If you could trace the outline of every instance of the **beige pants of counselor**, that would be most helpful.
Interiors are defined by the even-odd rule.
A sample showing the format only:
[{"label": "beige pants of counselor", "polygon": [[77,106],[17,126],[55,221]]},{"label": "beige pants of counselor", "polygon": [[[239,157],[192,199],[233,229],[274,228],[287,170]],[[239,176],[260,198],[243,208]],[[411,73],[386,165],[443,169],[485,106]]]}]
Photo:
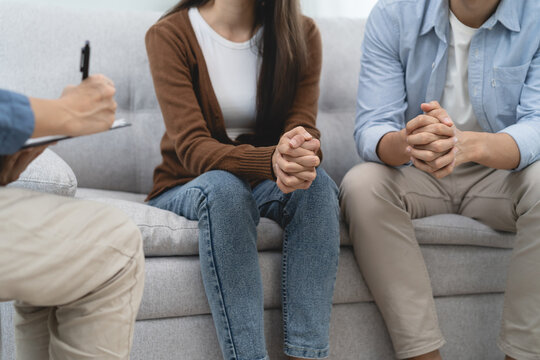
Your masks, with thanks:
[{"label": "beige pants of counselor", "polygon": [[142,296],[144,271],[144,259],[140,234],[136,226],[120,211],[95,202],[84,201],[8,188],[0,188],[0,301],[16,300],[15,310],[17,359],[24,360],[59,359],[128,359],[133,333],[134,322]]},{"label": "beige pants of counselor", "polygon": [[517,232],[515,245],[509,269],[500,336],[498,344],[505,353],[519,360],[540,359],[540,161],[519,172],[495,170],[471,163],[458,167],[452,175],[439,180],[413,167],[405,167],[397,169],[374,163],[361,164],[351,170],[342,182],[341,197],[342,209],[350,228],[356,256],[365,279],[384,318],[398,357],[403,358],[416,356],[439,348],[445,343],[439,328],[428,273],[416,239],[411,219],[446,213],[457,213],[477,220],[497,230]]}]

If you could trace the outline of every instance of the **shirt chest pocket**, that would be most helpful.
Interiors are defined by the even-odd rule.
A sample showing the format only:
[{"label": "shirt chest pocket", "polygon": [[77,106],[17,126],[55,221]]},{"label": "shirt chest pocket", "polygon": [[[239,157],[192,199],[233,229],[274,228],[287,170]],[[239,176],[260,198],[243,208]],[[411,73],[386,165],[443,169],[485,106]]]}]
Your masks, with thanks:
[{"label": "shirt chest pocket", "polygon": [[491,84],[494,86],[496,95],[497,108],[499,115],[508,116],[515,116],[517,107],[519,103],[523,86],[529,69],[530,62],[523,65],[512,67],[494,67],[494,78]]}]

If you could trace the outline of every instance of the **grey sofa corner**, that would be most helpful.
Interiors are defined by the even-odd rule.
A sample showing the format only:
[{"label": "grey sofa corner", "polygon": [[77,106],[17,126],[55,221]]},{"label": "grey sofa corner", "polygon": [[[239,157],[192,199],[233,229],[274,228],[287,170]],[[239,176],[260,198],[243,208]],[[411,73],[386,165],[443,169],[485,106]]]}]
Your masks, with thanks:
[{"label": "grey sofa corner", "polygon": [[[81,81],[78,70],[79,50],[85,40],[92,41],[91,73],[106,73],[117,85],[118,118],[124,118],[133,124],[132,128],[65,141],[52,148],[72,167],[78,181],[77,197],[102,201],[121,208],[138,224],[143,234],[146,258],[146,288],[137,321],[132,359],[221,359],[219,349],[199,270],[196,223],[144,204],[145,194],[151,189],[153,168],[160,162],[159,142],[164,130],[161,114],[154,93],[144,46],[144,33],[161,14],[138,12],[87,12],[43,6],[0,2],[0,72],[1,86],[34,96],[53,98],[59,96],[64,85]],[[473,220],[454,215],[441,215],[413,221],[431,278],[442,329],[448,343],[442,350],[447,359],[495,359],[503,357],[496,346],[505,283],[506,271],[514,236],[498,233]],[[322,145],[325,157],[322,165],[338,184],[349,169],[359,162],[352,136],[357,80],[364,20],[320,19],[318,23],[323,37],[324,57],[318,125],[322,133]],[[346,224],[342,224],[342,244],[331,325],[331,359],[393,359],[393,351],[381,317],[361,276],[350,245]],[[258,229],[260,257],[264,284],[267,343],[271,359],[283,359],[279,291],[281,228],[271,220],[262,219]],[[15,359],[11,304],[5,303],[0,306],[1,351],[5,360]]]}]

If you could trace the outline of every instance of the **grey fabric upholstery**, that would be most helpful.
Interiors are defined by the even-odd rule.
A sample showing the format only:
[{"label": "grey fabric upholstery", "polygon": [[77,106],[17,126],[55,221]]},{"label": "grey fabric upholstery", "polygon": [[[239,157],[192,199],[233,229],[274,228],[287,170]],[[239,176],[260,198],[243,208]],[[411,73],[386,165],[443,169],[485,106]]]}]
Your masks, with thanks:
[{"label": "grey fabric upholstery", "polygon": [[50,149],[46,149],[41,155],[34,159],[20,176],[18,180],[6,186],[13,187],[65,196],[74,197],[77,190],[77,180],[70,166]]},{"label": "grey fabric upholstery", "polygon": [[[445,297],[435,299],[442,330],[448,336],[448,344],[443,349],[443,358],[465,360],[485,360],[502,359],[494,341],[499,329],[491,325],[500,321],[502,305],[502,297],[495,294]],[[177,351],[175,344],[179,339],[185,339],[182,343],[182,359],[196,360],[219,359],[220,356],[211,316],[203,315],[184,318],[170,318],[162,320],[146,320],[137,322],[132,360],[163,360],[172,359]],[[388,346],[389,339],[376,306],[372,303],[354,303],[334,306],[332,315],[331,332],[331,348],[330,360],[389,360],[394,358],[391,350]],[[281,322],[279,310],[273,309],[265,311],[265,327],[268,341],[267,346],[272,360],[286,360],[283,355],[280,330]]]},{"label": "grey fabric upholstery", "polygon": [[[494,273],[505,273],[509,250],[490,248],[455,246],[422,246],[432,281],[435,296],[449,296],[504,292],[505,276],[493,277]],[[197,256],[163,257],[147,258],[145,291],[138,319],[143,320],[210,314],[205,295]],[[333,304],[347,304],[373,301],[370,293],[363,280],[350,247],[342,247],[334,296]],[[280,253],[276,251],[260,251],[259,260],[262,270],[265,300],[265,309],[277,309],[280,305]],[[168,296],[163,296],[163,289],[167,289]]]},{"label": "grey fabric upholstery", "polygon": [[[92,42],[91,73],[106,73],[117,86],[118,118],[124,118],[133,124],[132,128],[65,141],[53,148],[70,166],[78,178],[77,197],[105,202],[124,210],[141,228],[147,260],[146,286],[136,328],[132,359],[220,359],[219,348],[202,285],[198,257],[197,223],[144,204],[145,194],[151,189],[153,168],[160,162],[159,143],[164,130],[162,118],[154,93],[144,46],[144,32],[161,14],[144,12],[88,12],[44,6],[0,2],[0,72],[1,86],[35,96],[52,98],[60,95],[63,85],[80,81],[78,67],[80,47],[86,39]],[[468,359],[494,359],[501,356],[495,345],[506,277],[506,269],[515,235],[499,233],[471,219],[449,214],[414,220],[415,230],[430,273],[443,332],[449,342],[442,352],[447,358]],[[324,57],[318,125],[322,132],[322,145],[325,156],[322,165],[338,184],[349,169],[361,161],[356,152],[352,134],[361,45],[365,20],[319,19],[318,24],[322,33]],[[331,359],[393,359],[391,345],[380,315],[362,278],[351,247],[346,224],[342,223],[340,262],[334,299],[331,333]],[[279,269],[282,229],[270,219],[262,219],[258,228],[258,244],[264,287],[267,342],[272,359],[283,359],[279,291]],[[0,304],[2,359],[14,359],[14,348],[11,304]]]},{"label": "grey fabric upholstery", "polygon": [[[140,227],[143,237],[146,256],[189,256],[198,254],[198,234],[197,223],[178,216],[170,212],[148,206],[143,203],[146,195],[122,192],[90,189],[79,189],[76,197],[104,202],[117,207],[129,215]],[[415,227],[418,241],[422,244],[486,246],[500,248],[512,248],[514,234],[497,232],[485,225],[471,219],[453,214],[445,214],[414,220]],[[258,247],[259,251],[276,250],[281,248],[282,229],[270,219],[262,218],[258,228]],[[341,246],[351,245],[346,223],[341,222]]]}]

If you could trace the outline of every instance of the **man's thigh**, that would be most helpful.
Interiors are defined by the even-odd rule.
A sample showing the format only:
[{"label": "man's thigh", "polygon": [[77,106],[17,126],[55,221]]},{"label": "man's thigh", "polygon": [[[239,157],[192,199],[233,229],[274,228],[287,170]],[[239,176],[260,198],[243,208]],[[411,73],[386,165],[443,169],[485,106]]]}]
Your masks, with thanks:
[{"label": "man's thigh", "polygon": [[385,205],[396,206],[409,213],[410,218],[414,219],[439,214],[453,212],[452,198],[448,188],[447,180],[440,181],[428,174],[412,166],[407,166],[399,168],[395,168],[380,164],[370,162],[358,165],[349,171],[342,182],[340,192],[340,199],[342,203],[342,208],[352,210],[358,207],[369,209]]},{"label": "man's thigh", "polygon": [[0,188],[0,300],[19,300],[34,306],[52,306],[73,301],[80,298],[101,285],[121,270],[136,254],[140,246],[140,234],[137,228],[121,211],[97,202],[76,200],[69,198],[17,189]]},{"label": "man's thigh", "polygon": [[463,197],[459,211],[460,214],[477,220],[497,230],[512,232],[517,232],[516,224],[519,217],[534,207],[534,205],[540,201],[540,163],[538,162],[518,172],[514,172],[502,170],[495,170],[470,187]]}]

